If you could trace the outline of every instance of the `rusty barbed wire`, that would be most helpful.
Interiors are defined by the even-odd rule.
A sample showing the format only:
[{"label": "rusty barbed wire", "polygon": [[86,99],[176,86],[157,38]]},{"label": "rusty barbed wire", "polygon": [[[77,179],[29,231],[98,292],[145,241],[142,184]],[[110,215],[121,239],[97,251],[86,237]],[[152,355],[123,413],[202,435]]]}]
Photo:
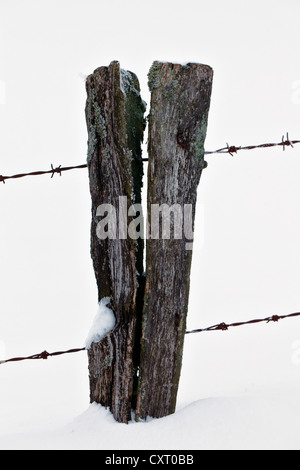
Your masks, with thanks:
[{"label": "rusty barbed wire", "polygon": [[[294,145],[299,144],[300,140],[290,140],[288,132],[286,136],[287,137],[283,136],[281,142],[277,143],[268,143],[256,145],[242,146],[236,147],[238,146],[226,144],[227,146],[214,151],[205,151],[204,155],[223,154],[230,154],[232,157],[240,151],[245,150],[249,150],[269,148],[276,147],[282,147],[285,152],[286,147],[290,147],[294,148]],[[78,169],[88,168],[88,164],[83,164],[75,166],[62,167],[61,165],[54,168],[51,163],[51,169],[44,171],[37,171],[6,176],[0,174],[0,183],[5,183],[6,180],[11,179],[17,179],[29,176],[38,176],[50,174],[52,179],[56,173],[61,176],[63,172]],[[150,160],[147,158],[142,158],[142,162],[147,162]]]},{"label": "rusty barbed wire", "polygon": [[[242,322],[230,323],[232,324],[221,323],[202,329],[197,329],[189,331],[186,331],[186,334],[190,334],[206,332],[211,331],[226,331],[232,327],[238,327],[252,324],[263,323],[279,322],[279,320],[300,316],[300,312],[284,315],[275,315],[271,316],[261,319],[256,319],[248,321]],[[85,347],[83,348],[70,349],[66,351],[61,351],[50,353],[49,354],[46,350],[41,353],[25,357],[16,357],[9,359],[0,361],[0,365],[12,362],[16,362],[28,360],[39,360],[41,359],[46,360],[50,357],[60,356],[66,354],[76,353],[88,350]]]},{"label": "rusty barbed wire", "polygon": [[50,170],[42,171],[37,171],[25,173],[15,174],[16,175],[6,176],[0,175],[0,182],[3,182],[5,185],[5,181],[9,179],[17,179],[29,176],[39,176],[49,174],[51,175],[51,178],[53,178],[54,174],[58,173],[61,177],[63,171],[64,172],[79,169],[87,168],[87,164],[85,164],[74,166],[62,167],[61,165],[57,167],[53,167],[52,163],[51,165],[51,169]]},{"label": "rusty barbed wire", "polygon": [[271,316],[261,319],[256,319],[243,322],[237,322],[229,324],[224,323],[220,323],[216,325],[211,326],[207,328],[201,329],[197,329],[189,331],[186,331],[186,334],[191,334],[212,331],[227,331],[229,328],[234,327],[238,327],[246,325],[261,323],[265,323],[278,322],[283,319],[289,318],[296,317],[300,316],[300,312],[296,312],[298,313],[294,313],[286,315],[275,315]]},{"label": "rusty barbed wire", "polygon": [[237,147],[237,146],[226,144],[226,147],[224,147],[214,151],[205,151],[205,155],[216,154],[229,154],[232,156],[242,150],[248,150],[268,148],[277,147],[283,147],[283,151],[285,151],[285,148],[290,146],[290,147],[294,148],[294,145],[299,144],[300,142],[299,140],[290,140],[289,135],[287,132],[286,136],[287,137],[283,136],[281,142],[277,143],[268,143],[256,145],[242,146]]},{"label": "rusty barbed wire", "polygon": [[50,357],[59,356],[61,355],[74,353],[86,350],[86,348],[78,348],[74,349],[70,349],[66,351],[61,351],[50,353],[49,354],[46,350],[41,353],[25,357],[17,357],[6,360],[2,360],[0,361],[0,365],[11,362],[17,362],[27,360],[36,360],[40,359],[47,360],[49,356]]}]

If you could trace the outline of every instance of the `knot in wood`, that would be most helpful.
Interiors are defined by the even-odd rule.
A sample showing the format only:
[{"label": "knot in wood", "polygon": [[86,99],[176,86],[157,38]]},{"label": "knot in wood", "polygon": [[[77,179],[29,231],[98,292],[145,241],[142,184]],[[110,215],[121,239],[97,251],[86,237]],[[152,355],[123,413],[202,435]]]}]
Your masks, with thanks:
[{"label": "knot in wood", "polygon": [[185,149],[187,148],[189,141],[189,134],[188,130],[184,130],[186,131],[178,131],[177,136],[177,144],[181,147]]}]

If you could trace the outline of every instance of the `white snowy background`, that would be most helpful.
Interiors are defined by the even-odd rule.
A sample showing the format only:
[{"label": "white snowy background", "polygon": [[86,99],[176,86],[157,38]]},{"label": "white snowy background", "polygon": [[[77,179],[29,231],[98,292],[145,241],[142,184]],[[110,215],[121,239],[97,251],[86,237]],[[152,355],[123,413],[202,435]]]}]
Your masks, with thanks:
[{"label": "white snowy background", "polygon": [[[205,1],[145,0],[0,0],[0,174],[8,175],[21,172],[50,169],[50,165],[77,165],[85,162],[87,136],[84,112],[86,95],[83,77],[98,67],[119,59],[122,68],[134,71],[140,79],[143,99],[149,103],[147,74],[153,60],[207,63],[215,72],[206,150],[214,150],[227,144],[244,145],[279,141],[288,130],[291,139],[300,139],[300,5],[298,0]],[[86,352],[43,360],[0,365],[0,449],[222,449],[300,449],[300,318],[280,322],[187,336],[176,415],[146,423],[116,424],[107,410],[90,404]],[[207,156],[208,167],[203,174],[199,190],[195,250],[193,262],[188,328],[199,328],[222,322],[242,321],[277,314],[289,314],[300,310],[300,146],[284,151],[280,148],[242,152],[237,156]],[[51,179],[47,176],[10,180],[0,186],[0,359],[83,346],[98,308],[96,286],[89,252],[90,200],[87,170],[76,170]]]}]

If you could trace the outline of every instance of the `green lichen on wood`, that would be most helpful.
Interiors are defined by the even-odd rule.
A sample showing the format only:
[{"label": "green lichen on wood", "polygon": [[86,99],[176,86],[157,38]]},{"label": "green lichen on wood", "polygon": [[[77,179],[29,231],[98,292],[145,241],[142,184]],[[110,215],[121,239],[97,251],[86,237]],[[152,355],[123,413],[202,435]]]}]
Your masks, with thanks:
[{"label": "green lichen on wood", "polygon": [[[142,149],[141,145],[143,141],[144,132],[146,125],[146,120],[144,116],[146,109],[146,103],[141,99],[139,81],[134,73],[120,69],[120,86],[124,96],[125,102],[125,118],[126,124],[127,146],[131,153],[131,168],[133,191],[131,191],[131,201],[136,204],[141,204],[141,194],[143,183],[143,177],[144,171],[142,157]],[[132,401],[131,405],[133,409],[135,408],[138,388],[140,353],[140,347],[141,327],[144,292],[144,279],[143,275],[144,265],[143,259],[144,243],[144,239],[140,238],[135,241],[132,239],[132,246],[135,252],[135,264],[137,279],[136,306],[136,320],[134,330],[133,362],[132,391]]]},{"label": "green lichen on wood", "polygon": [[160,78],[159,76],[163,63],[158,61],[154,61],[149,71],[148,76],[148,86],[150,91],[152,92],[154,89],[159,87],[160,85]]},{"label": "green lichen on wood", "polygon": [[121,81],[121,89],[123,92],[125,100],[125,115],[126,123],[127,145],[131,152],[133,184],[134,189],[133,192],[134,203],[141,203],[141,192],[143,176],[143,171],[142,152],[141,145],[143,141],[144,132],[146,125],[146,121],[144,117],[146,109],[146,103],[141,98],[138,80],[135,74],[121,69],[120,79]]},{"label": "green lichen on wood", "polygon": [[204,163],[204,151],[205,153],[204,145],[207,132],[207,119],[204,117],[201,122],[198,128],[196,129],[195,136],[194,146],[196,158],[199,160],[203,160]]},{"label": "green lichen on wood", "polygon": [[89,163],[91,160],[97,147],[99,139],[104,139],[106,136],[106,131],[105,120],[101,112],[100,107],[95,98],[95,90],[91,87],[87,102],[87,118],[89,123],[88,136],[88,143],[87,162]]}]

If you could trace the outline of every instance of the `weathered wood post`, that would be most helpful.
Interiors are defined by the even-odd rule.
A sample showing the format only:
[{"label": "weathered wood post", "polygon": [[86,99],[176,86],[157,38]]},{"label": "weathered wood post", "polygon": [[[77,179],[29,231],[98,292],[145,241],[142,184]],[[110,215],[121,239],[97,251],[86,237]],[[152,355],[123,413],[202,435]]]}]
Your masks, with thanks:
[{"label": "weathered wood post", "polygon": [[[118,62],[112,62],[109,67],[101,67],[88,77],[86,85],[87,92],[86,115],[88,134],[88,163],[92,204],[91,253],[98,289],[99,301],[107,297],[111,298],[110,306],[114,313],[116,321],[114,329],[99,342],[93,342],[88,352],[90,381],[90,402],[97,402],[110,409],[117,421],[127,423],[131,418],[131,410],[135,403],[134,384],[137,379],[135,345],[140,342],[136,334],[142,295],[140,277],[143,271],[143,241],[138,241],[127,236],[127,221],[128,208],[134,203],[140,203],[143,172],[143,164],[141,154],[141,146],[145,124],[144,118],[145,104],[141,99],[138,79],[133,73],[121,70]],[[99,237],[97,211],[100,206],[103,211],[112,207],[112,218],[109,222],[106,236]]]},{"label": "weathered wood post", "polygon": [[[100,301],[108,297],[116,320],[114,329],[99,341],[94,341],[88,349],[91,400],[109,408],[117,421],[127,423],[134,408],[137,418],[160,417],[174,413],[180,376],[188,306],[193,233],[198,184],[204,167],[204,146],[212,86],[213,72],[209,66],[198,64],[183,65],[155,62],[149,72],[149,84],[151,92],[151,107],[149,120],[148,225],[146,281],[143,276],[143,242],[133,230],[133,237],[127,230],[135,214],[128,209],[133,204],[140,204],[143,173],[141,146],[145,124],[144,117],[145,107],[140,95],[138,79],[133,73],[121,70],[118,62],[112,62],[109,67],[101,67],[88,77],[86,113],[88,132],[88,161],[92,207],[91,251]],[[99,214],[103,217],[107,211],[107,231],[99,230]],[[160,215],[162,219],[162,230],[160,230]]]},{"label": "weathered wood post", "polygon": [[[194,225],[194,219],[198,185],[204,165],[204,144],[206,133],[212,86],[213,72],[209,66],[198,64],[188,64],[184,66],[178,64],[154,62],[149,74],[149,85],[151,92],[151,106],[149,124],[149,139],[148,150],[149,156],[148,179],[148,215],[149,237],[147,241],[147,267],[142,330],[139,389],[136,409],[137,417],[144,419],[148,416],[159,418],[174,413],[180,376],[188,306],[192,250],[189,242],[184,235],[190,237],[191,227],[185,227],[185,235],[182,224],[185,219]],[[170,222],[174,233],[169,237],[168,229],[162,227],[162,235],[157,235],[157,215],[160,208],[163,213],[163,223]],[[170,208],[174,218],[166,216]]]}]

